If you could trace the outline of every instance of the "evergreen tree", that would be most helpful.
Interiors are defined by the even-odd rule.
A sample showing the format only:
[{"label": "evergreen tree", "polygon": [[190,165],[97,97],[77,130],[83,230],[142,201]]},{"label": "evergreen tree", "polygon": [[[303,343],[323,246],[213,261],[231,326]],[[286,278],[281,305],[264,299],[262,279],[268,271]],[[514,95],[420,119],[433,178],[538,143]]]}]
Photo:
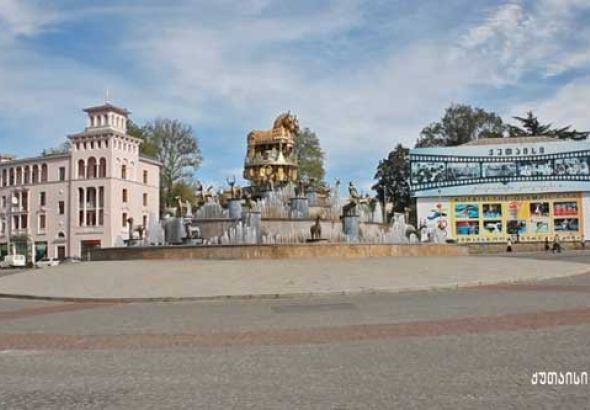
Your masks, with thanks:
[{"label": "evergreen tree", "polygon": [[320,145],[319,139],[315,133],[308,128],[305,128],[295,136],[295,147],[298,159],[298,165],[299,179],[310,182],[315,188],[324,185],[325,174],[324,163],[324,153]]},{"label": "evergreen tree", "polygon": [[398,144],[393,151],[390,152],[387,158],[382,159],[378,164],[376,173],[374,177],[377,181],[371,188],[377,192],[377,199],[384,204],[393,203],[394,210],[400,212],[404,212],[404,209],[410,205],[410,186],[409,182],[410,178],[409,150],[400,144]]},{"label": "evergreen tree", "polygon": [[536,116],[529,110],[526,117],[512,117],[520,123],[520,126],[509,125],[509,133],[510,137],[546,136],[561,139],[584,140],[590,135],[590,132],[579,132],[569,126],[561,128],[552,128],[552,124],[541,124]]}]

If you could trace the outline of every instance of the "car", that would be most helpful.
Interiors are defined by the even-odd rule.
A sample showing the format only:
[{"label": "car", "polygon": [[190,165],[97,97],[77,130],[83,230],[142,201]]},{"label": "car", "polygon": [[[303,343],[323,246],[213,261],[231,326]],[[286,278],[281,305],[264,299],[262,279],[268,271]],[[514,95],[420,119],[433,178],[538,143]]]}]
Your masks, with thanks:
[{"label": "car", "polygon": [[49,267],[54,266],[58,266],[59,264],[59,260],[55,260],[52,258],[44,258],[36,262],[35,266],[38,268]]},{"label": "car", "polygon": [[23,255],[14,254],[12,255],[6,255],[0,265],[1,268],[8,268],[25,267],[26,265],[26,257]]}]

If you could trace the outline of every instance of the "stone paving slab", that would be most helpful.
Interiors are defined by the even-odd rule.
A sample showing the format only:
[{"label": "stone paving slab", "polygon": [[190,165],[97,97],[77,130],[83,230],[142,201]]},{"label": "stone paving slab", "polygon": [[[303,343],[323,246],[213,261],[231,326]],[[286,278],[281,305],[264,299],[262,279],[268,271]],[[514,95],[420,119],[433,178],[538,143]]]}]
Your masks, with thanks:
[{"label": "stone paving slab", "polygon": [[479,256],[475,257],[399,257],[357,259],[328,259],[223,261],[187,260],[165,261],[155,260],[91,262],[33,270],[0,278],[0,296],[68,300],[134,301],[265,297],[280,297],[331,294],[348,294],[367,292],[395,292],[443,289],[502,283],[525,282],[590,273],[590,265],[568,262]]}]

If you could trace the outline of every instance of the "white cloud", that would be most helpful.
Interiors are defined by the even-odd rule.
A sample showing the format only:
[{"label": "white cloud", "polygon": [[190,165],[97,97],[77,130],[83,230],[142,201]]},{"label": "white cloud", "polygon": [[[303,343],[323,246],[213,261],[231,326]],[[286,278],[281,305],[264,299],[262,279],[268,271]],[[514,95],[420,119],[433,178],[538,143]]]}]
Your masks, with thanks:
[{"label": "white cloud", "polygon": [[[107,84],[112,91],[113,101],[125,104],[139,122],[158,116],[169,116],[219,132],[222,149],[233,153],[240,149],[250,128],[269,128],[278,112],[289,109],[298,114],[303,125],[316,131],[326,152],[329,175],[344,173],[368,186],[377,162],[399,142],[412,146],[423,126],[440,117],[451,101],[461,102],[477,93],[479,85],[500,87],[522,81],[529,72],[538,70],[545,75],[554,75],[589,64],[590,34],[575,23],[577,12],[588,7],[587,0],[542,0],[529,7],[524,2],[514,1],[483,13],[484,18],[465,28],[456,38],[449,34],[416,41],[410,38],[404,46],[384,36],[378,54],[365,59],[360,48],[348,39],[371,26],[364,11],[368,4],[353,0],[326,2],[309,10],[299,3],[297,12],[286,12],[271,0],[201,2],[179,1],[174,8],[157,1],[128,3],[124,6],[90,6],[70,7],[72,3],[0,0],[0,27],[0,37],[14,39],[0,57],[0,114],[11,129],[50,140],[46,145],[57,145],[67,132],[76,132],[85,125],[81,107],[99,101]],[[121,52],[134,62],[133,75],[89,66],[83,54],[76,59],[45,56],[28,49],[18,38],[40,36],[45,30],[62,28],[59,23],[79,21],[99,15],[126,16],[126,25],[119,30],[120,42],[113,45],[113,55],[104,55],[109,60]],[[206,166],[223,178],[237,173],[243,158],[243,151],[229,160],[226,152],[205,152]],[[587,98],[575,90],[561,90],[569,99],[586,102]],[[347,55],[360,56],[355,60],[333,58],[349,46]],[[572,124],[581,113],[561,111],[563,116],[573,115]],[[554,108],[546,101],[539,106],[548,111]],[[154,30],[154,15],[159,29]],[[208,144],[207,135],[199,135]],[[38,123],[46,124],[41,132]]]},{"label": "white cloud", "polygon": [[478,67],[477,82],[499,86],[518,83],[527,73],[538,73],[547,76],[560,74],[567,70],[584,66],[590,60],[590,32],[575,21],[579,12],[590,10],[590,2],[578,0],[540,0],[526,8],[521,1],[513,1],[498,8],[481,23],[470,28],[465,35],[460,38],[456,55],[472,60]]},{"label": "white cloud", "polygon": [[590,107],[590,77],[576,79],[576,80],[562,87],[553,95],[549,97],[522,103],[512,108],[511,112],[511,116],[521,116],[528,111],[532,111],[542,123],[551,123],[556,127],[564,127],[570,125],[579,131],[590,131],[590,118],[588,115],[588,107]]}]

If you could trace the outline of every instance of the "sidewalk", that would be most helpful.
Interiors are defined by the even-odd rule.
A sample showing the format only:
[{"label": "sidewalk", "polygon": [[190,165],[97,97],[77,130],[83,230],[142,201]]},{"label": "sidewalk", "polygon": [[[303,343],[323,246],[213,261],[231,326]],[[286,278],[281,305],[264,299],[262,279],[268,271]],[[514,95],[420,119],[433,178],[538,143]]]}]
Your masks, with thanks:
[{"label": "sidewalk", "polygon": [[0,277],[0,297],[27,297],[64,300],[138,301],[265,297],[283,297],[309,295],[358,293],[365,292],[396,292],[443,289],[499,283],[540,280],[581,274],[590,272],[590,266],[571,262],[476,256],[472,257],[409,257],[353,259],[258,260],[228,261],[178,260],[152,260],[80,263],[27,271],[12,275]]}]

